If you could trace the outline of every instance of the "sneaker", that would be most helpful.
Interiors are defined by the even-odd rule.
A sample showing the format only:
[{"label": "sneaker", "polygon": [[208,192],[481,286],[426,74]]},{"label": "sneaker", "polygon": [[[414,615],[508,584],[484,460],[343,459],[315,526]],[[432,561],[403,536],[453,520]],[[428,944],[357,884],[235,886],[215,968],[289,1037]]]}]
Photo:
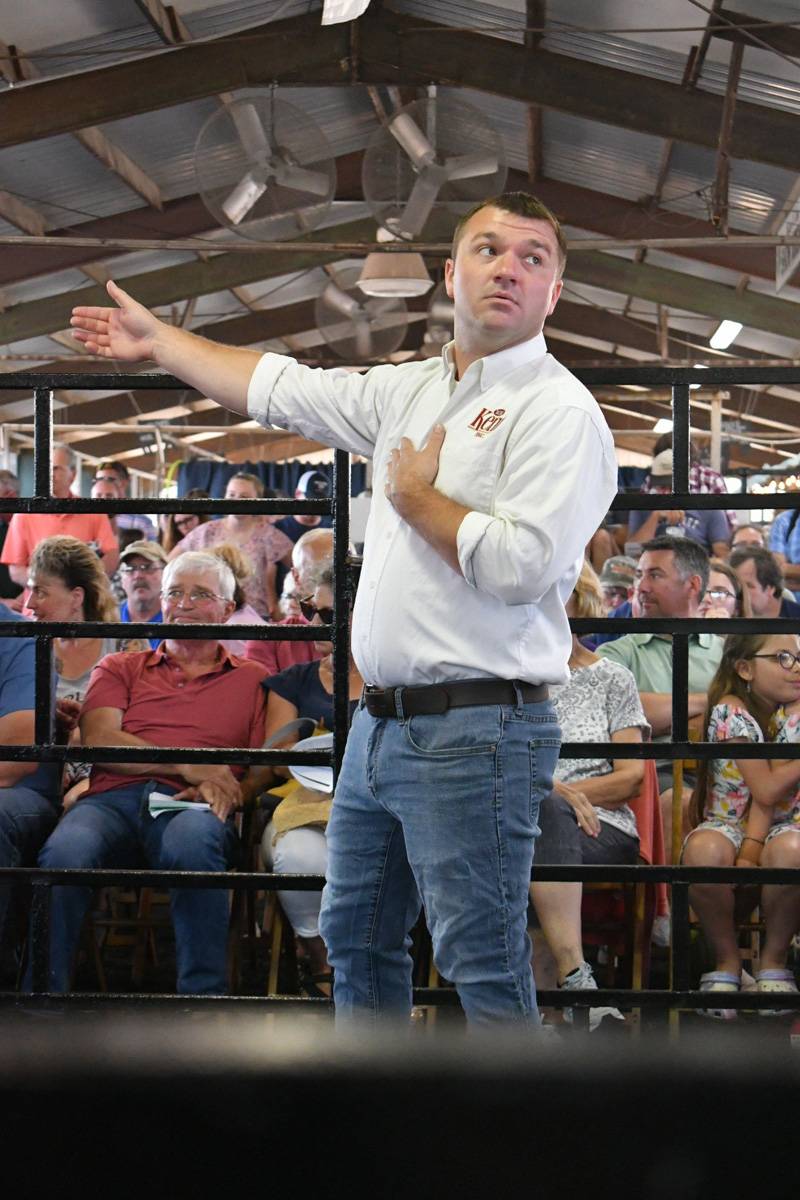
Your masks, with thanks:
[{"label": "sneaker", "polygon": [[[559,987],[566,990],[597,990],[597,985],[591,967],[588,963],[583,962],[565,977]],[[589,1009],[589,1031],[594,1032],[601,1024],[606,1017],[625,1022],[624,1018],[617,1008],[604,1007],[593,1007]],[[574,1013],[571,1007],[562,1009],[564,1022],[570,1024],[574,1022]]]}]

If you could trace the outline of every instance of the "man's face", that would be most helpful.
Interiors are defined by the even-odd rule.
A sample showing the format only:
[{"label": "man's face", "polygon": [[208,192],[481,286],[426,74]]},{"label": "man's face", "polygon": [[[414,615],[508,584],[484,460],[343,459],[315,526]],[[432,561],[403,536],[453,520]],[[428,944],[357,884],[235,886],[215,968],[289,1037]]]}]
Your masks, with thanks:
[{"label": "man's face", "polygon": [[740,529],[734,532],[732,540],[732,548],[750,546],[755,546],[763,548],[765,544],[763,536],[760,531],[748,526]]},{"label": "man's face", "polygon": [[162,592],[161,607],[165,623],[202,623],[225,622],[234,610],[234,601],[223,599],[219,593],[219,583],[216,573],[212,571],[184,569],[178,572],[173,572],[168,585]]},{"label": "man's face", "polygon": [[92,486],[91,493],[92,498],[105,500],[108,499],[116,499],[120,498],[120,494],[114,484],[104,479],[96,479]]},{"label": "man's face", "polygon": [[138,554],[134,554],[126,557],[120,568],[120,575],[123,588],[129,601],[137,607],[159,608],[163,568],[161,564]]},{"label": "man's face", "polygon": [[674,553],[670,550],[644,551],[639,561],[636,573],[636,595],[641,617],[681,617],[695,615],[698,604],[700,581],[698,576],[691,576],[687,579],[682,578],[676,566]]},{"label": "man's face", "polygon": [[466,337],[475,344],[484,343],[490,349],[504,348],[532,338],[540,332],[546,318],[554,309],[562,288],[559,272],[558,244],[554,230],[548,221],[518,216],[489,205],[474,214],[463,229],[454,260],[447,259],[445,274],[447,293],[455,302],[455,339]]},{"label": "man's face", "polygon": [[758,580],[755,561],[748,559],[734,568],[737,577],[749,595],[753,616],[759,616],[767,614],[770,608],[776,607],[776,598],[771,586],[763,587]]},{"label": "man's face", "polygon": [[67,498],[70,493],[70,488],[75,476],[75,471],[71,464],[69,454],[61,448],[54,448],[52,456],[52,494],[58,498]]},{"label": "man's face", "polygon": [[117,498],[124,498],[127,493],[127,487],[126,480],[117,472],[110,468],[103,468],[97,471],[94,482],[103,481],[114,485],[117,492]]},{"label": "man's face", "polygon": [[607,612],[617,607],[625,602],[629,599],[629,589],[625,586],[613,584],[602,584],[603,603]]}]

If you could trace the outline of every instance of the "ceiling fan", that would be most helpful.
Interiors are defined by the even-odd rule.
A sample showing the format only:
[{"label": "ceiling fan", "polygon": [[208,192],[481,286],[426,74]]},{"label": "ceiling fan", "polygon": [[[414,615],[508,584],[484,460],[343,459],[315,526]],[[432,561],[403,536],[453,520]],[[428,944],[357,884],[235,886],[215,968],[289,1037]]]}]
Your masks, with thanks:
[{"label": "ceiling fan", "polygon": [[397,111],[377,130],[366,149],[363,162],[362,179],[365,198],[380,225],[397,237],[407,240],[418,238],[433,214],[445,212],[451,229],[453,219],[479,200],[502,191],[507,173],[504,148],[500,134],[477,109],[461,100],[435,94],[432,88],[432,94]]},{"label": "ceiling fan", "polygon": [[361,271],[360,266],[340,268],[326,284],[315,303],[316,324],[327,344],[341,357],[360,361],[386,358],[401,346],[405,338],[408,322],[407,307],[403,299],[365,296],[357,286]]},{"label": "ceiling fan", "polygon": [[195,168],[200,194],[215,219],[244,236],[262,240],[270,234],[266,222],[277,217],[291,217],[293,225],[307,230],[319,222],[332,201],[336,182],[335,163],[326,137],[312,119],[300,109],[276,97],[273,90],[233,101],[216,111],[203,126],[195,148]]}]

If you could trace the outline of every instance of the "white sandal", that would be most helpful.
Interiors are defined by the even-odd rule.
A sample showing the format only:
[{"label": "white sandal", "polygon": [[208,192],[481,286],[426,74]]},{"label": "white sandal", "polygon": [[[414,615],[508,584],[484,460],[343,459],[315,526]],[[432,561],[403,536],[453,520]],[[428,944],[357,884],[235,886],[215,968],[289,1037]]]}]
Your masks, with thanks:
[{"label": "white sandal", "polygon": [[[712,971],[702,975],[700,981],[700,991],[712,993],[738,993],[740,989],[740,978],[732,973],[724,971]],[[712,1019],[729,1021],[737,1018],[737,1009],[715,1008],[698,1010],[699,1015]]]},{"label": "white sandal", "polygon": [[[762,994],[770,993],[775,994],[797,994],[798,990],[793,973],[785,967],[760,971],[756,976],[757,991]],[[766,1017],[784,1016],[797,1011],[793,1009],[759,1009],[759,1015]]]}]

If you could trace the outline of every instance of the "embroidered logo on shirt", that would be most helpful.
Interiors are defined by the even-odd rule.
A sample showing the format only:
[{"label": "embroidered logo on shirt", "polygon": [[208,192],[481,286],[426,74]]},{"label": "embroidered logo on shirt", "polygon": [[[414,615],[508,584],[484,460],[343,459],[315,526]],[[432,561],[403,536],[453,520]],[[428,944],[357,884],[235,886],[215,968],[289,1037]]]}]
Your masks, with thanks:
[{"label": "embroidered logo on shirt", "polygon": [[483,437],[495,430],[504,419],[506,410],[502,408],[491,410],[486,408],[482,408],[475,418],[470,422],[468,427],[474,430],[477,437]]}]

